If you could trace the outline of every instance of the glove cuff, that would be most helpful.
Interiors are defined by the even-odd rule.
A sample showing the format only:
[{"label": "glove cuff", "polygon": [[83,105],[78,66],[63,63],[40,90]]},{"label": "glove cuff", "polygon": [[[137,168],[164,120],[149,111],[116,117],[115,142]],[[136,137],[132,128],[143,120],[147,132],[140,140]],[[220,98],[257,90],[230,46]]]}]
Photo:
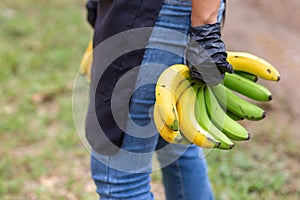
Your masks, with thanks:
[{"label": "glove cuff", "polygon": [[197,41],[200,40],[208,38],[215,37],[213,38],[221,37],[221,23],[219,22],[212,24],[205,24],[200,26],[194,27],[190,27],[189,32],[191,38]]},{"label": "glove cuff", "polygon": [[89,9],[94,9],[92,10],[97,9],[98,5],[99,0],[98,2],[98,0],[88,0],[86,3],[86,8]]}]

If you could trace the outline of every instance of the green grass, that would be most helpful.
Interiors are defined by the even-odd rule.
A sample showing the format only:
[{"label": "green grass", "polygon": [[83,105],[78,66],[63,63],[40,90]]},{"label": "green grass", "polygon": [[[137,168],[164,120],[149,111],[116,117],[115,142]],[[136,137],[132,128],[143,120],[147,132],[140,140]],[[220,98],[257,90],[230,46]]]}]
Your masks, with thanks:
[{"label": "green grass", "polygon": [[[50,199],[96,199],[95,188],[90,177],[89,164],[89,155],[77,135],[72,116],[72,92],[73,82],[77,73],[81,56],[92,34],[91,29],[85,20],[84,0],[63,1],[59,0],[45,1],[36,1],[32,0],[18,1],[2,0],[0,6],[0,61],[1,65],[0,82],[0,103],[2,107],[0,111],[0,199]],[[274,118],[266,118],[267,125],[255,127],[249,127],[256,132],[248,143],[240,143],[233,151],[213,151],[208,156],[209,172],[217,199],[295,199],[300,196],[299,186],[300,184],[298,146],[289,139],[291,132],[287,126],[273,127],[272,123],[280,123]],[[153,175],[153,181],[161,182],[161,174],[156,171]]]},{"label": "green grass", "polygon": [[247,199],[251,200],[260,199],[297,199],[300,194],[299,183],[300,185],[299,166],[299,157],[296,156],[299,148],[299,144],[292,140],[293,136],[291,131],[288,127],[283,125],[279,126],[273,126],[281,123],[274,117],[271,116],[260,122],[243,123],[249,130],[253,130],[251,141],[243,142],[238,142],[236,147],[232,150],[227,152],[215,150],[210,153],[207,158],[209,169],[209,173],[216,197],[216,199],[232,200],[233,199]]},{"label": "green grass", "polygon": [[77,136],[72,117],[72,92],[73,82],[77,73],[81,56],[92,33],[91,29],[85,20],[85,0],[67,1],[54,0],[50,1],[13,1],[3,0],[0,5],[0,61],[1,65],[0,82],[0,101],[3,109],[0,110],[0,138],[1,142],[0,151],[0,199],[97,199],[94,186],[90,178],[89,165],[89,155]]}]

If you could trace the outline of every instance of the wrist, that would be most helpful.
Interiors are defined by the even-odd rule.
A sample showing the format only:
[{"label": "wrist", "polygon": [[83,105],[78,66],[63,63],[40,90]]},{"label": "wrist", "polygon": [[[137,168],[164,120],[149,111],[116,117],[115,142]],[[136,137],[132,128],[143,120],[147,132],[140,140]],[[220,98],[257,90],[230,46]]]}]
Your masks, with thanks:
[{"label": "wrist", "polygon": [[217,22],[218,12],[220,5],[220,0],[192,0],[192,4],[191,21],[192,26],[200,26],[206,24],[212,24]]},{"label": "wrist", "polygon": [[213,24],[217,22],[217,16],[213,15],[201,16],[199,16],[195,14],[193,15],[192,13],[191,18],[191,26],[193,26],[194,27],[203,25],[208,24]]},{"label": "wrist", "polygon": [[212,39],[213,38],[220,38],[221,36],[221,24],[218,22],[211,24],[206,24],[198,26],[191,26],[189,30],[189,34],[192,39],[197,41],[201,41],[203,40],[207,41],[208,38]]}]

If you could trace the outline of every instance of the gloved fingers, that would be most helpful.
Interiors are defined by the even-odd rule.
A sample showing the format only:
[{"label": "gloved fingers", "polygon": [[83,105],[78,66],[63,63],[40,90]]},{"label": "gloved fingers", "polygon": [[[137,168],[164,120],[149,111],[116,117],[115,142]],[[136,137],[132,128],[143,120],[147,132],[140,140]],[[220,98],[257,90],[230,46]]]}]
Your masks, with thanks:
[{"label": "gloved fingers", "polygon": [[94,28],[97,16],[98,1],[96,0],[88,0],[86,4],[87,12],[87,20],[92,27]]},{"label": "gloved fingers", "polygon": [[191,77],[196,79],[199,80],[200,83],[207,85],[216,85],[221,82],[224,78],[224,74],[222,73],[220,73],[219,69],[216,67],[214,63],[211,63],[211,64],[203,66],[190,66],[190,71]]},{"label": "gloved fingers", "polygon": [[220,52],[216,53],[216,54],[212,56],[212,59],[216,66],[217,66],[221,73],[227,73],[225,72],[232,73],[233,73],[233,68],[231,64],[227,61],[227,53],[225,52]]},{"label": "gloved fingers", "polygon": [[218,69],[223,73],[227,73],[225,72],[229,73],[233,73],[233,69],[232,64],[231,66],[228,62],[226,63],[222,64],[224,65],[218,66]]}]

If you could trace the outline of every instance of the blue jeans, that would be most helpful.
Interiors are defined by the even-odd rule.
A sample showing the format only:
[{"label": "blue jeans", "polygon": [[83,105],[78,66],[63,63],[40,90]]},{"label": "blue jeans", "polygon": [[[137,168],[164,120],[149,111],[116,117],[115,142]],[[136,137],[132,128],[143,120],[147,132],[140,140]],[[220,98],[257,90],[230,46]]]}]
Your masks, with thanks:
[{"label": "blue jeans", "polygon": [[[136,88],[131,98],[129,112],[129,118],[122,146],[119,152],[113,155],[108,156],[92,152],[91,161],[91,165],[92,177],[97,187],[97,192],[102,200],[126,199],[131,200],[149,200],[154,199],[153,195],[150,191],[150,175],[152,171],[162,169],[163,181],[167,199],[174,200],[184,199],[191,200],[206,200],[213,199],[213,194],[207,173],[206,164],[202,150],[193,144],[189,146],[177,144],[168,144],[159,136],[153,122],[153,105],[155,102],[155,83],[162,71],[171,65],[184,62],[183,56],[187,41],[187,35],[190,24],[191,2],[188,0],[165,0],[156,22],[148,43],[136,82]],[[154,156],[159,162],[159,166],[155,165]],[[221,5],[220,12],[223,12]]]}]

